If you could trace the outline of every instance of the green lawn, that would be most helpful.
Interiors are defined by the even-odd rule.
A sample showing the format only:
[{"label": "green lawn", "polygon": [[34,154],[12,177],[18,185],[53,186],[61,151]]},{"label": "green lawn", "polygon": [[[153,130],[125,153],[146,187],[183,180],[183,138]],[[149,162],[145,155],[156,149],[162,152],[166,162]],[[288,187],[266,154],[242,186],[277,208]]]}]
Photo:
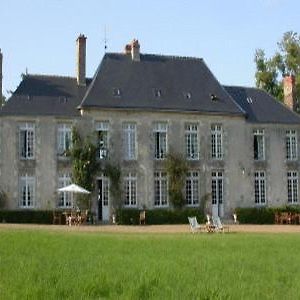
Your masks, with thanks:
[{"label": "green lawn", "polygon": [[41,230],[18,230],[0,229],[0,299],[161,299],[299,299],[300,289],[300,236],[296,234],[239,234],[235,233],[223,234],[124,234],[61,232]]}]

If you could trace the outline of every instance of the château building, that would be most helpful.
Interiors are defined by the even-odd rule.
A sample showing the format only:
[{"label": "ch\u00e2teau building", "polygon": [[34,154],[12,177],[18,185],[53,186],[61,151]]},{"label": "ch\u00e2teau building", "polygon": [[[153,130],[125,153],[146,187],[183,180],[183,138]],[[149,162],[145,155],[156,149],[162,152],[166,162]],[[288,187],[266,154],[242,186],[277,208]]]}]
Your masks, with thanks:
[{"label": "ch\u00e2teau building", "polygon": [[[26,74],[15,91],[0,111],[0,189],[8,196],[7,209],[39,209],[68,208],[74,206],[68,193],[57,193],[57,189],[71,183],[71,161],[65,154],[71,145],[72,128],[76,127],[83,136],[96,133],[98,150],[97,157],[100,162],[110,161],[121,166],[123,194],[121,200],[125,208],[171,208],[168,192],[168,176],[164,162],[169,151],[184,155],[188,165],[184,191],[186,206],[197,207],[205,202],[207,209],[215,214],[228,219],[236,207],[277,206],[299,203],[299,149],[300,117],[293,110],[296,106],[293,76],[289,76],[284,79],[285,104],[280,103],[264,91],[256,88],[221,85],[202,58],[144,54],[140,53],[140,45],[136,39],[126,46],[124,53],[105,53],[92,79],[86,77],[86,36],[80,35],[77,40],[77,69],[75,77]],[[99,221],[109,221],[113,210],[109,179],[100,167],[95,180],[96,189],[92,193],[92,209]]]}]

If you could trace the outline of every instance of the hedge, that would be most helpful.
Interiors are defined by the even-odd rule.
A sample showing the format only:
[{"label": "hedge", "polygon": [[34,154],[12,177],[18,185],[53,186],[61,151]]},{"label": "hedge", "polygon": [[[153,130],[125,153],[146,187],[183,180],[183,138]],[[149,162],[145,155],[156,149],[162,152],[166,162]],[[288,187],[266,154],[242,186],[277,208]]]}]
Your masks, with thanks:
[{"label": "hedge", "polygon": [[[204,222],[204,215],[199,209],[191,208],[184,209],[173,209],[175,210],[167,209],[160,209],[146,210],[146,224],[150,225],[159,224],[184,224],[188,223],[188,216],[196,216],[199,223]],[[116,211],[117,223],[121,225],[139,225],[139,216],[141,210],[137,209],[120,209]]]},{"label": "hedge", "polygon": [[235,211],[237,215],[239,223],[244,224],[274,224],[275,222],[275,213],[278,212],[285,212],[300,213],[300,207],[298,206],[286,206],[282,207],[274,207],[246,208],[236,208]]},{"label": "hedge", "polygon": [[0,210],[0,222],[3,223],[24,223],[43,224],[52,224],[53,220],[53,211],[39,210]]}]

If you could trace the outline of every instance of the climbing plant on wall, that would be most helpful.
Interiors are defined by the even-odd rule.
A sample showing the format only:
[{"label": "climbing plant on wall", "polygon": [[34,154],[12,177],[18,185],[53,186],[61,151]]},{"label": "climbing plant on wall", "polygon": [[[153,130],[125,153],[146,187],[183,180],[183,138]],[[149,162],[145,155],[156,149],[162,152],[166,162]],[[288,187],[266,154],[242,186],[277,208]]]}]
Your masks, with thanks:
[{"label": "climbing plant on wall", "polygon": [[171,202],[175,208],[181,208],[185,202],[185,198],[183,193],[185,182],[186,174],[188,170],[187,163],[184,157],[181,155],[172,151],[168,153],[165,162],[165,167],[169,177],[169,198]]},{"label": "climbing plant on wall", "polygon": [[117,209],[118,207],[119,209],[122,205],[122,195],[121,176],[121,170],[119,165],[107,162],[104,167],[104,171],[107,175],[109,177],[110,183],[110,193],[112,197],[113,201],[113,207]]},{"label": "climbing plant on wall", "polygon": [[[72,146],[69,151],[69,155],[71,159],[72,165],[72,178],[73,182],[81,186],[90,191],[93,191],[95,187],[95,178],[98,167],[98,164],[96,156],[97,149],[96,145],[92,141],[89,136],[83,140],[75,126],[72,131]],[[86,196],[82,196],[78,197],[81,201],[85,199],[87,201],[90,195]]]}]

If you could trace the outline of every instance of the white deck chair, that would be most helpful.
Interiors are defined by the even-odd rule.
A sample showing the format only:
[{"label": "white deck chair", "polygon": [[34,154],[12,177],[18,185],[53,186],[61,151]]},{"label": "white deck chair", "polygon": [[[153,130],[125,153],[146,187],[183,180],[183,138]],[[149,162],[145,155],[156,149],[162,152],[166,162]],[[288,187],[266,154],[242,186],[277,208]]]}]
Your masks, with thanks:
[{"label": "white deck chair", "polygon": [[227,232],[229,232],[229,226],[224,226],[221,221],[220,218],[221,217],[215,217],[217,218],[213,218],[213,222],[216,227],[217,231],[220,232],[224,233],[226,229]]},{"label": "white deck chair", "polygon": [[201,231],[202,230],[202,226],[197,222],[197,218],[195,216],[193,217],[188,217],[189,222],[192,234],[193,233],[194,233],[198,231]]}]

